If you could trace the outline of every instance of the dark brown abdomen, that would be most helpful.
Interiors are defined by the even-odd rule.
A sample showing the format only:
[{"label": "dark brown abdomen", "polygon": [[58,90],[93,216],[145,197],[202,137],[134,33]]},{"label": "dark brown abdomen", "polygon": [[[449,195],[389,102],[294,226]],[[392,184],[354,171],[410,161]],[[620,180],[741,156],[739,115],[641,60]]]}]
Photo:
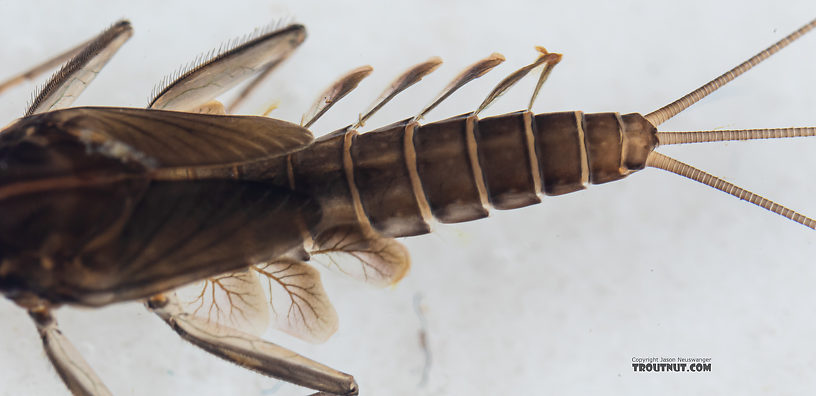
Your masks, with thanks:
[{"label": "dark brown abdomen", "polygon": [[558,195],[583,189],[589,183],[601,183],[619,179],[627,174],[621,170],[621,155],[624,125],[617,113],[584,114],[580,112],[549,113],[536,115],[526,111],[481,119],[468,114],[425,125],[405,121],[359,135],[354,131],[340,131],[318,140],[305,150],[292,154],[290,159],[293,188],[315,196],[324,208],[322,228],[360,223],[368,224],[385,236],[397,237],[423,234],[431,231],[428,222],[432,217],[443,223],[463,222],[487,217],[487,204],[497,209],[513,209],[540,202],[539,194]]}]

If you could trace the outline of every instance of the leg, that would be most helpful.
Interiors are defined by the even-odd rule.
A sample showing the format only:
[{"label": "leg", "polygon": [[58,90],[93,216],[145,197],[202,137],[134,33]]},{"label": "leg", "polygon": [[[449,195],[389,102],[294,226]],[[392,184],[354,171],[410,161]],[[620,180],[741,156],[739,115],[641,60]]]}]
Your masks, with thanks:
[{"label": "leg", "polygon": [[118,22],[84,45],[46,84],[33,101],[31,107],[27,110],[26,115],[30,115],[69,107],[122,45],[132,36],[132,28],[129,22],[124,20]]},{"label": "leg", "polygon": [[44,307],[40,307],[28,311],[34,321],[42,339],[45,351],[50,360],[65,384],[74,395],[91,396],[108,396],[112,395],[72,344],[60,331],[49,309]]},{"label": "leg", "polygon": [[[183,69],[161,83],[149,104],[148,108],[182,111],[190,111],[215,98],[258,73],[262,73],[258,80],[252,83],[256,84],[292,53],[305,38],[305,28],[300,25],[291,25],[281,28],[255,34],[237,45],[217,52],[214,56],[203,59],[190,68]],[[255,86],[251,84],[249,89]]]},{"label": "leg", "polygon": [[62,64],[85,48],[90,41],[87,41],[50,59],[28,70],[0,83],[0,93],[5,91],[25,81],[30,80]]},{"label": "leg", "polygon": [[233,114],[235,111],[277,67],[282,62],[278,61],[267,66],[245,87],[229,105],[226,110],[228,113]]},{"label": "leg", "polygon": [[334,395],[354,395],[358,393],[357,385],[352,376],[338,371],[299,355],[289,350],[246,333],[226,327],[218,326],[202,318],[197,317],[183,311],[174,294],[154,296],[147,301],[148,308],[159,316],[184,339],[213,354],[241,366],[269,376]]}]

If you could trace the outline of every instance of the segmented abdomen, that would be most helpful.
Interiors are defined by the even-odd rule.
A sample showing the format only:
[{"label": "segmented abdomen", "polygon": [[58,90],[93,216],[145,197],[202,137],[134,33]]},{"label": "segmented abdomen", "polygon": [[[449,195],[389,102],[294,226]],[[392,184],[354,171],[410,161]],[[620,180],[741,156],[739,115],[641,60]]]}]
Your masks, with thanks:
[{"label": "segmented abdomen", "polygon": [[587,183],[601,183],[622,178],[621,157],[624,122],[618,113],[585,114],[580,112],[549,113],[534,115],[529,112],[518,112],[481,119],[467,114],[422,126],[408,120],[361,134],[349,129],[341,130],[318,139],[310,147],[286,157],[286,181],[280,171],[278,178],[296,190],[310,194],[320,201],[323,212],[322,228],[355,223],[369,224],[385,236],[396,237],[419,235],[431,231],[428,222],[432,217],[443,223],[463,222],[486,217],[488,204],[497,209],[513,209],[540,202],[539,194],[558,195],[584,189]]}]

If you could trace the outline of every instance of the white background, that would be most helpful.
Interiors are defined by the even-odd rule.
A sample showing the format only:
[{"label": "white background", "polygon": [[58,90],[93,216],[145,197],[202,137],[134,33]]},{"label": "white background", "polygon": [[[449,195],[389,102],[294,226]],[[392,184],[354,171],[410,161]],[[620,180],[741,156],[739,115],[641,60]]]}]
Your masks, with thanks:
[{"label": "white background", "polygon": [[[525,209],[493,213],[490,219],[453,226],[439,226],[432,235],[405,240],[413,256],[413,268],[404,281],[391,290],[376,290],[325,272],[324,282],[341,318],[340,331],[325,345],[311,346],[272,331],[268,338],[355,376],[365,395],[532,394],[801,394],[815,389],[816,275],[814,233],[801,226],[680,177],[651,168],[621,181],[558,197]],[[273,99],[282,103],[272,116],[295,121],[332,79],[355,66],[370,62],[376,72],[313,128],[318,135],[350,123],[404,68],[438,54],[447,64],[393,102],[367,124],[373,128],[413,115],[465,66],[497,50],[507,57],[505,65],[466,87],[429,116],[429,121],[471,111],[502,76],[534,59],[533,45],[564,53],[534,108],[538,112],[573,110],[648,113],[713,78],[815,17],[816,7],[812,0],[771,2],[651,1],[485,1],[323,2],[319,1],[157,2],[131,0],[99,2],[0,2],[0,79],[89,38],[122,16],[131,19],[137,32],[76,104],[144,107],[153,85],[164,75],[216,45],[288,14],[307,26],[310,38],[244,110],[258,113]],[[62,328],[116,395],[287,395],[307,392],[225,363],[181,341],[167,326],[134,302],[92,311],[66,308],[57,312]],[[812,34],[663,126],[661,130],[719,129],[816,125],[816,34]],[[660,150],[812,216],[816,215],[814,142],[793,140],[672,147]],[[20,308],[0,300],[0,395],[53,395],[67,392],[44,355],[33,325]],[[711,373],[632,373],[631,358],[637,356],[704,356],[713,358]],[[0,114],[8,122],[22,113],[35,84],[26,84],[0,97]],[[525,107],[534,82],[526,80],[488,111],[491,116]],[[425,355],[419,339],[424,330],[431,359],[424,382]]]}]

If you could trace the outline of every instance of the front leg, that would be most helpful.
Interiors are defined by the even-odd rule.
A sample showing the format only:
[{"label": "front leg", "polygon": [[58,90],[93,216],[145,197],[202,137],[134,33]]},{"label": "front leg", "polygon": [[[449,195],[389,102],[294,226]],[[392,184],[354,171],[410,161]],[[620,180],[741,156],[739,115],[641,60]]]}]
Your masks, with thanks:
[{"label": "front leg", "polygon": [[53,317],[49,308],[42,306],[28,310],[34,321],[41,337],[46,354],[68,389],[76,396],[110,396],[111,393],[69,340],[62,334],[57,325],[56,319]]},{"label": "front leg", "polygon": [[334,395],[358,395],[358,387],[353,377],[311,360],[278,345],[263,340],[253,335],[227,327],[218,325],[184,311],[174,294],[156,295],[146,301],[146,306],[160,317],[183,338],[210,353],[236,364],[268,376]]}]

